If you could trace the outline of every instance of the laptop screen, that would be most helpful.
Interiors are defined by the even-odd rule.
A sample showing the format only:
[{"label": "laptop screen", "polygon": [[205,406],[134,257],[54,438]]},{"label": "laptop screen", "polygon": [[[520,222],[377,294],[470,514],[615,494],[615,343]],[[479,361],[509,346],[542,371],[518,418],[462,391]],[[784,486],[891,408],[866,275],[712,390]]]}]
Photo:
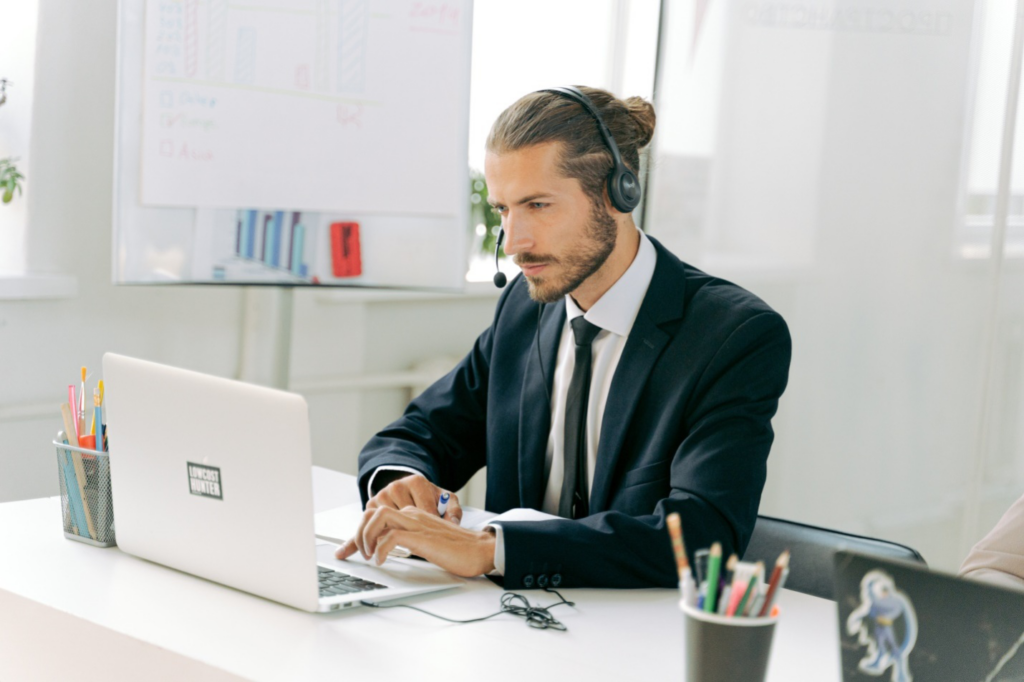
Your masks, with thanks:
[{"label": "laptop screen", "polygon": [[922,566],[891,561],[843,551],[836,554],[836,582],[843,682],[911,681],[962,682],[1004,682],[1024,680],[1024,592],[1017,592],[932,571]]}]

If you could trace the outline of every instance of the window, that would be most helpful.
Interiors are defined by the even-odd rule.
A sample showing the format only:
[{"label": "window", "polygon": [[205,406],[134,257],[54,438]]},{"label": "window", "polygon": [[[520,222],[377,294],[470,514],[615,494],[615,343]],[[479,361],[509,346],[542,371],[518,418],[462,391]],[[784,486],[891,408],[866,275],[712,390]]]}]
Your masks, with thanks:
[{"label": "window", "polygon": [[[619,96],[639,95],[649,99],[652,93],[658,25],[658,1],[653,0],[519,0],[513,3],[497,0],[478,0],[474,5],[474,34],[472,62],[469,144],[469,164],[472,175],[482,176],[485,143],[492,121],[509,105],[526,93],[551,86],[581,84],[608,89]],[[493,242],[496,231],[489,235],[476,210],[471,232],[470,263],[466,281],[489,281],[494,273]],[[510,273],[516,268],[510,264],[505,264]]]},{"label": "window", "polygon": [[[974,90],[967,134],[969,146],[963,200],[963,209],[955,240],[957,255],[965,259],[986,259],[991,257],[998,189],[1000,162],[1004,138],[1004,122],[1012,57],[1015,3],[987,2],[983,6],[980,25],[976,33],[978,41]],[[1024,258],[1024,159],[1021,154],[1021,135],[1024,130],[1024,114],[1018,102],[1015,149],[1013,155],[1004,258]]]},{"label": "window", "polygon": [[36,0],[21,0],[15,3],[6,3],[3,10],[3,19],[0,23],[0,77],[9,80],[6,89],[7,100],[0,108],[0,159],[15,157],[18,170],[26,176],[23,195],[16,195],[9,204],[0,203],[0,274],[22,274],[25,269],[25,230],[27,223],[27,197],[31,183],[28,159],[32,110],[37,14],[39,5]]}]

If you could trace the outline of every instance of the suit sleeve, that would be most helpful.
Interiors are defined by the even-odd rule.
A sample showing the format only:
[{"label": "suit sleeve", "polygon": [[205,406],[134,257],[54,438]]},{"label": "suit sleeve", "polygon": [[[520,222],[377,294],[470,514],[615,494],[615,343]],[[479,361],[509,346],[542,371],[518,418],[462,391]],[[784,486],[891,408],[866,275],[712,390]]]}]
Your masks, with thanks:
[{"label": "suit sleeve", "polygon": [[547,586],[632,588],[676,586],[679,582],[664,518],[673,511],[681,515],[688,554],[721,541],[725,557],[734,552],[742,556],[753,529],[766,474],[766,460],[774,436],[770,423],[787,382],[791,350],[790,335],[782,318],[774,312],[761,312],[738,325],[710,360],[684,413],[688,428],[671,461],[669,496],[658,501],[649,515],[633,516],[614,511],[602,512],[580,520],[553,520],[538,522],[502,522],[506,557],[504,585],[509,589]]},{"label": "suit sleeve", "polygon": [[432,385],[410,403],[402,416],[370,439],[359,455],[359,488],[364,507],[367,501],[368,481],[380,466],[408,467],[423,473],[426,478],[437,485],[452,490],[459,490],[486,463],[486,405],[493,332],[505,302],[514,286],[514,282],[500,297],[495,314],[495,322],[478,337],[472,349],[453,370]]}]

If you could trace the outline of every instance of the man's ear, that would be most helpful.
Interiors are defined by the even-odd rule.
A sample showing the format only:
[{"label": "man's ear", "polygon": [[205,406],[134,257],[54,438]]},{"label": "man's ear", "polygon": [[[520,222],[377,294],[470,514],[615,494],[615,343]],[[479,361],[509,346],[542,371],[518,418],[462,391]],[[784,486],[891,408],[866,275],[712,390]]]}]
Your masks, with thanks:
[{"label": "man's ear", "polygon": [[605,210],[608,215],[617,220],[622,213],[613,204],[611,200],[607,185],[607,183],[605,183],[602,189],[602,194]]}]

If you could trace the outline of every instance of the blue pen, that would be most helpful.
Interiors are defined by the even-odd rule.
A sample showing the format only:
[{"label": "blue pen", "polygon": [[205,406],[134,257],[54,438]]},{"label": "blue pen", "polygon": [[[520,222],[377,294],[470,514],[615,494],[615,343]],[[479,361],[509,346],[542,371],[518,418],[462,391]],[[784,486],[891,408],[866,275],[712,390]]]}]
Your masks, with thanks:
[{"label": "blue pen", "polygon": [[443,517],[446,512],[447,508],[450,498],[450,493],[446,492],[442,492],[439,500],[437,509],[439,516]]}]

